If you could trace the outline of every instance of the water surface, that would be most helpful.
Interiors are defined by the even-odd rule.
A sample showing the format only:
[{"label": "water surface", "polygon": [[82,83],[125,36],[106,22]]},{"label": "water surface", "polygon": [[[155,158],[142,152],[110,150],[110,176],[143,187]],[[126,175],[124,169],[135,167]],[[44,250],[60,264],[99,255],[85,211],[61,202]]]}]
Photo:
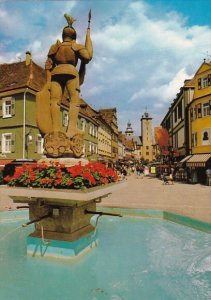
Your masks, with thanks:
[{"label": "water surface", "polygon": [[9,218],[5,220],[6,212],[3,219],[0,214],[0,299],[5,300],[121,300],[162,300],[192,300],[206,300],[211,299],[211,235],[180,225],[160,219],[125,217],[121,218],[101,217],[98,223],[99,242],[97,247],[76,259],[72,260],[59,260],[26,256],[26,236],[33,231],[33,224],[24,229],[19,226],[27,220],[27,214],[16,220]]}]

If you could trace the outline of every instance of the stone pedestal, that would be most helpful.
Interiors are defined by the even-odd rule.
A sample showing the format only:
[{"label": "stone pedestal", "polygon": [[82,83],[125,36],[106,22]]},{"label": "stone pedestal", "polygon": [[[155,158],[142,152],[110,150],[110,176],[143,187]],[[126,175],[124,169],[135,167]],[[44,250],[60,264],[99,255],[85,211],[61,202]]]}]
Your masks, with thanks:
[{"label": "stone pedestal", "polygon": [[64,258],[72,258],[93,247],[96,245],[96,239],[95,228],[90,224],[91,214],[86,214],[86,210],[96,211],[96,204],[94,200],[79,202],[65,206],[65,204],[60,203],[60,205],[56,204],[51,205],[49,204],[45,204],[45,199],[40,202],[40,199],[33,203],[29,204],[29,220],[36,220],[43,216],[49,216],[35,223],[35,230],[31,233],[27,239],[27,253],[34,256],[48,256]]},{"label": "stone pedestal", "polygon": [[36,188],[14,188],[8,187],[8,193],[15,203],[28,203],[29,207],[29,219],[31,220],[22,226],[27,226],[29,222],[36,224],[34,230],[27,239],[27,250],[28,254],[33,255],[69,258],[76,256],[88,249],[92,248],[96,243],[97,239],[95,229],[91,224],[90,220],[93,215],[86,212],[88,211],[95,212],[96,210],[96,203],[101,201],[101,198],[106,197],[119,184],[111,184],[101,187],[93,188],[84,191],[66,190],[51,190]]}]

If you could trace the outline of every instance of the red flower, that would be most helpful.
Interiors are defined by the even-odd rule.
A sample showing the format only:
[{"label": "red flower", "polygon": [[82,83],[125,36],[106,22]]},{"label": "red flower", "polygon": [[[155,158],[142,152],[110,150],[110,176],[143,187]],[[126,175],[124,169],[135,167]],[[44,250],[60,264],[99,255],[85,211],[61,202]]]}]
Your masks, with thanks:
[{"label": "red flower", "polygon": [[71,177],[75,177],[81,175],[83,170],[82,166],[80,165],[77,165],[67,168],[68,172],[70,173]]},{"label": "red flower", "polygon": [[56,185],[60,185],[62,183],[62,179],[57,179],[54,181]]},{"label": "red flower", "polygon": [[69,179],[68,182],[69,187],[71,184],[72,186],[72,182],[73,183],[71,179]]},{"label": "red flower", "polygon": [[12,180],[12,176],[11,178],[8,174],[4,179],[5,181],[10,182]]},{"label": "red flower", "polygon": [[60,179],[62,178],[62,173],[60,169],[58,172],[57,170],[56,176],[59,180]]},{"label": "red flower", "polygon": [[93,176],[90,172],[86,171],[82,173],[83,178],[87,179],[92,185],[96,185],[96,182]]},{"label": "red flower", "polygon": [[108,179],[106,178],[100,178],[100,182],[103,183],[108,183]]}]

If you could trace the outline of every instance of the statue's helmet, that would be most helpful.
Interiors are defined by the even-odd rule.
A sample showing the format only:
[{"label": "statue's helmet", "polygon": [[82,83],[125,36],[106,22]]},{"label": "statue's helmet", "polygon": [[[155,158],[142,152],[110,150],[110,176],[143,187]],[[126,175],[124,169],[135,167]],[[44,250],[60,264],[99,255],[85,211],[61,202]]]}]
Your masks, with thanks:
[{"label": "statue's helmet", "polygon": [[65,39],[63,38],[68,37],[74,40],[76,40],[76,32],[74,28],[69,26],[65,26],[67,27],[64,27],[62,34],[62,38]]}]

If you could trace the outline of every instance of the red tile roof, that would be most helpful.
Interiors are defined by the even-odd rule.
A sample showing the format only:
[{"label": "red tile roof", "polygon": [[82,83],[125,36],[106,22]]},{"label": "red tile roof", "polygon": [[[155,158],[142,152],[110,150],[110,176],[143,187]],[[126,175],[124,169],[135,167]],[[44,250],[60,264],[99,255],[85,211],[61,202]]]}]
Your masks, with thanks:
[{"label": "red tile roof", "polygon": [[14,90],[15,89],[25,87],[29,87],[36,91],[37,91],[41,90],[46,81],[46,77],[45,70],[41,67],[36,64],[31,60],[31,62],[28,66],[25,61],[9,64],[1,64],[0,67],[0,91]]}]

